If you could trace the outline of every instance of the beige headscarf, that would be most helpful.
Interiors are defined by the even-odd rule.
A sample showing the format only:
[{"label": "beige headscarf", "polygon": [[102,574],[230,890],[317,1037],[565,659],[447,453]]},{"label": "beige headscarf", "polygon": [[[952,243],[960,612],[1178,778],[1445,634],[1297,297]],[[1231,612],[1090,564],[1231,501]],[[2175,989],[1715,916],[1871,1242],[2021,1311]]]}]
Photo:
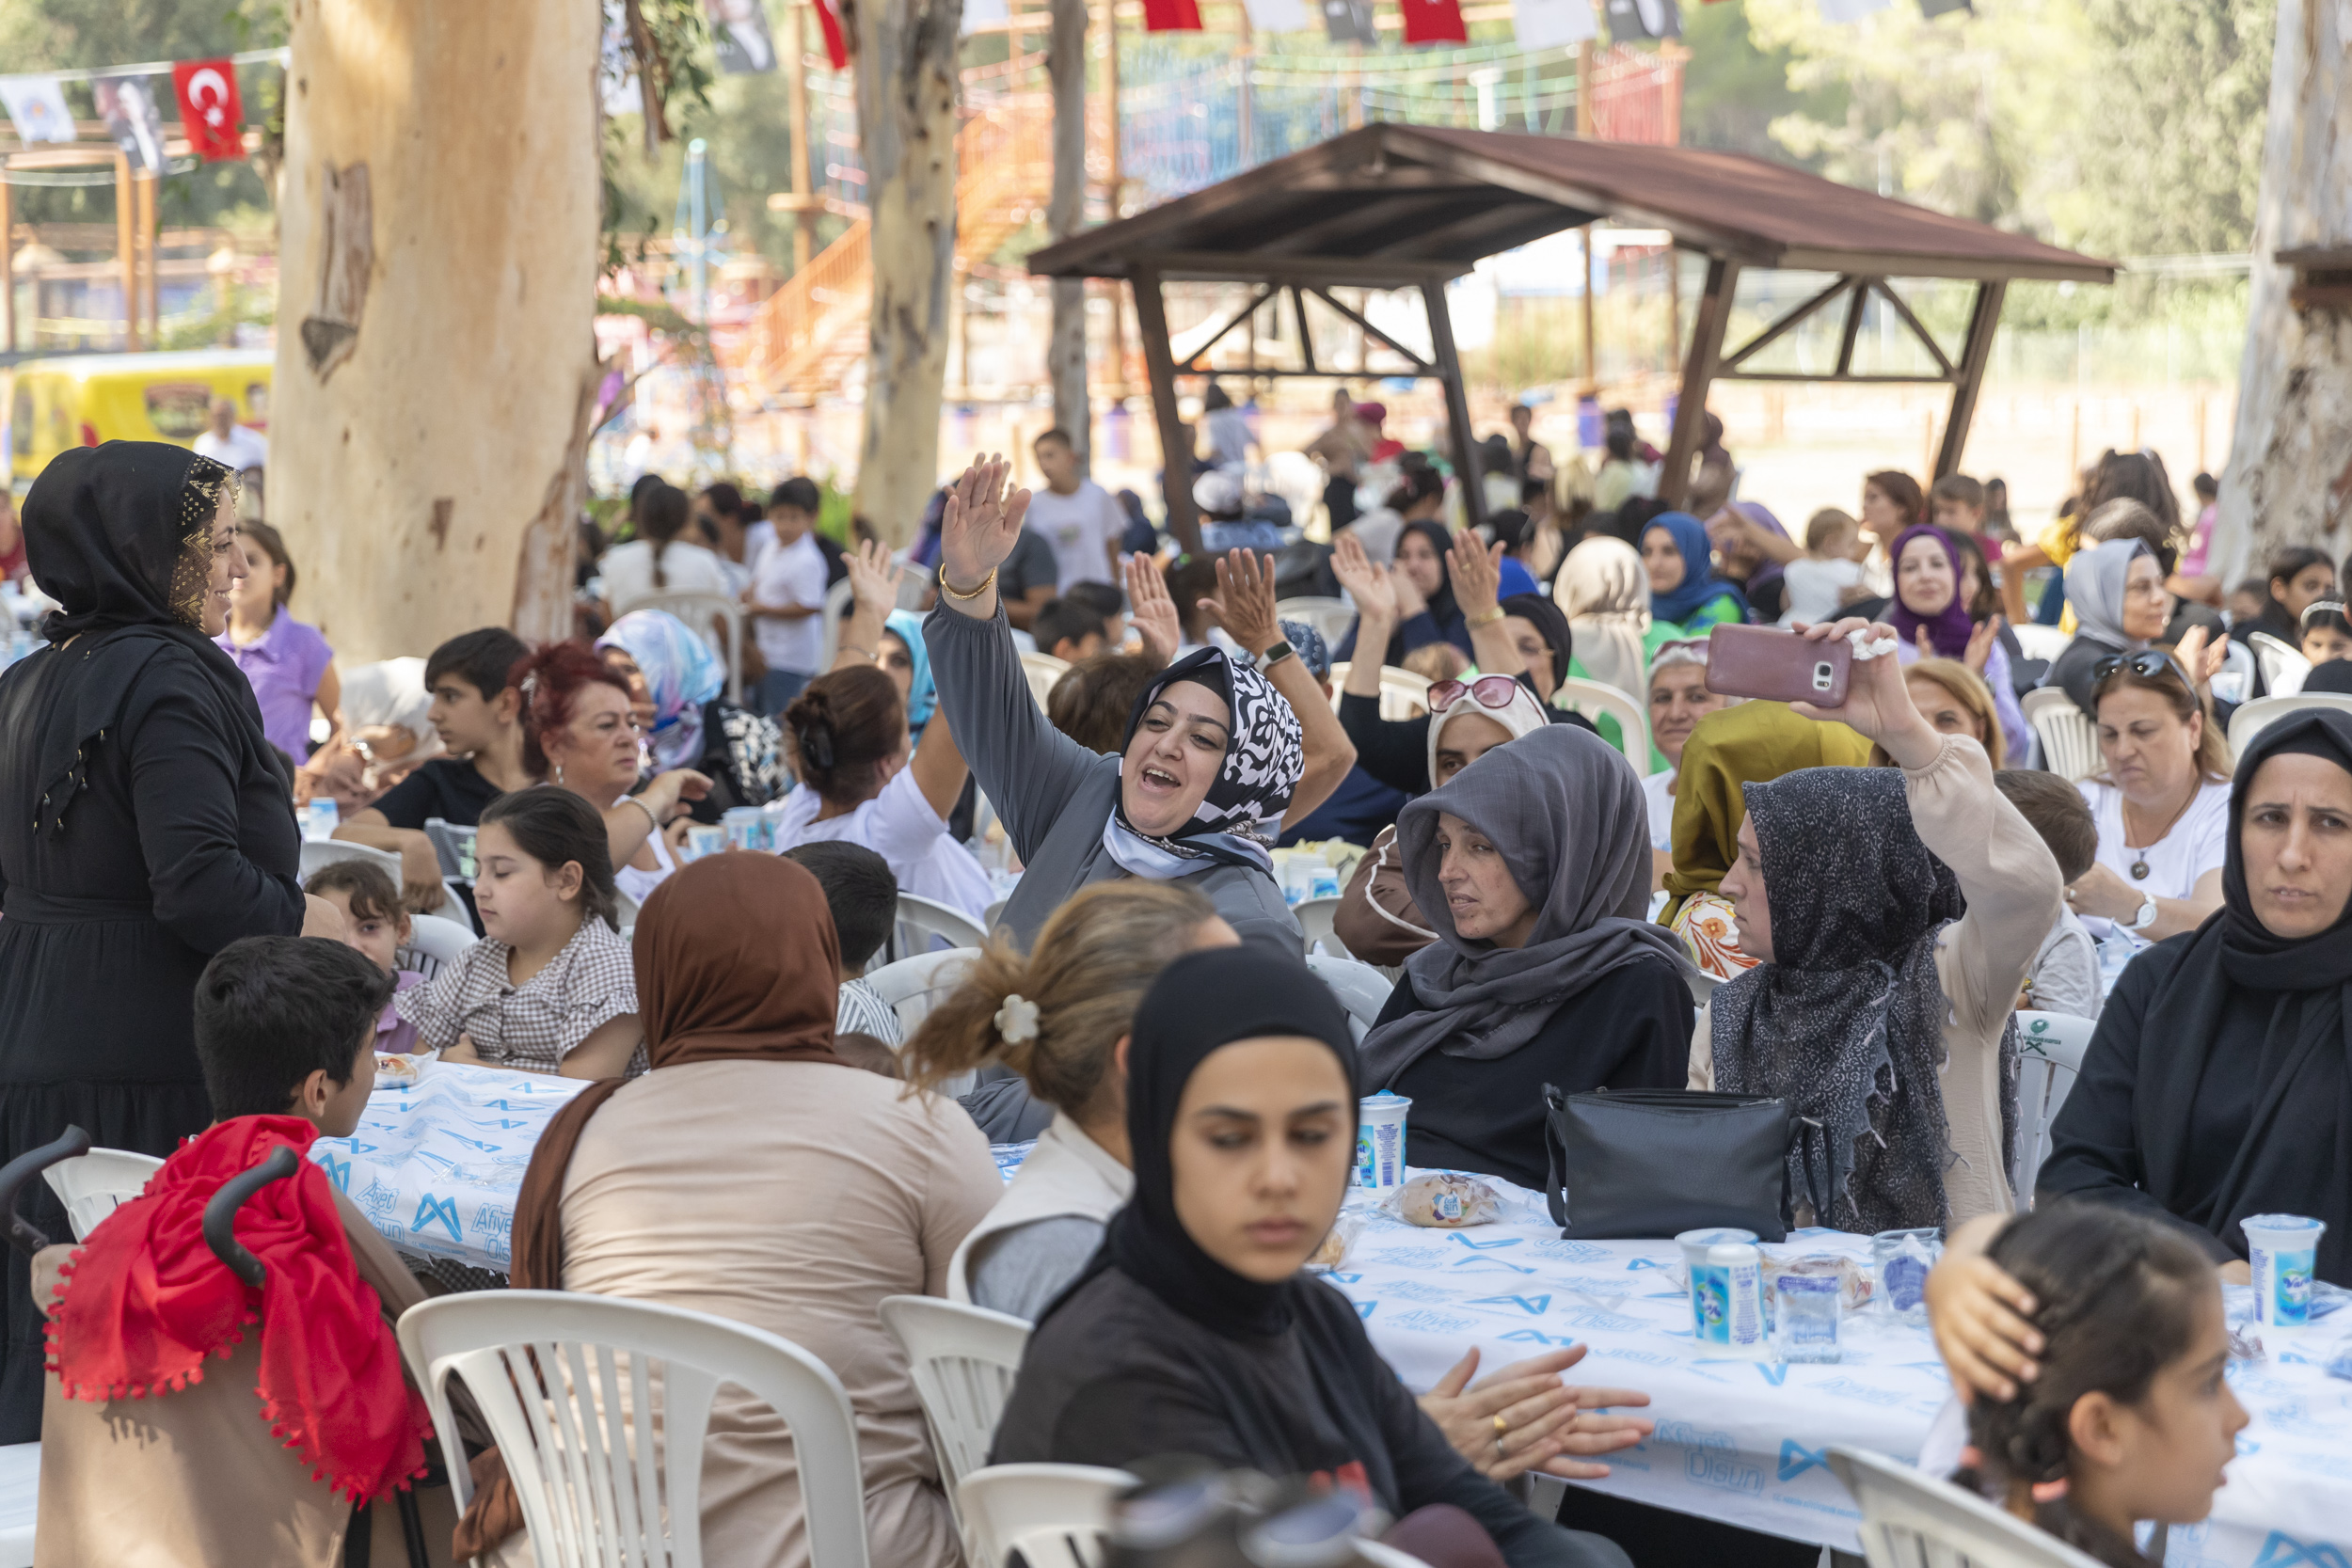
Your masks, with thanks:
[{"label": "beige headscarf", "polygon": [[1648,580],[1640,556],[1632,546],[1613,536],[1588,536],[1566,555],[1554,582],[1554,600],[1569,620],[1577,659],[1590,677],[1643,700],[1646,697],[1646,657],[1644,639],[1650,623]]}]

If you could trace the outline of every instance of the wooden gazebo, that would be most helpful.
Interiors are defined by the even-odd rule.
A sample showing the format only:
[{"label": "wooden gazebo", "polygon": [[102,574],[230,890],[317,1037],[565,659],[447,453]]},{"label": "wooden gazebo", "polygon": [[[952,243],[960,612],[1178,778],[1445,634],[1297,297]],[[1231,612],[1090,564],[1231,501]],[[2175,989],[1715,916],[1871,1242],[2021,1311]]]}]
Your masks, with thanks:
[{"label": "wooden gazebo", "polygon": [[[1386,124],[1355,131],[1118,222],[1104,225],[1032,253],[1028,269],[1038,277],[1125,278],[1132,284],[1163,451],[1182,450],[1175,377],[1209,373],[1203,358],[1218,340],[1286,291],[1303,326],[1310,294],[1443,384],[1456,470],[1472,474],[1473,435],[1443,286],[1483,258],[1597,219],[1671,232],[1677,247],[1706,254],[1709,262],[1686,357],[1661,494],[1681,499],[1711,384],[1718,378],[1949,384],[1953,398],[1936,463],[1936,477],[1957,470],[2010,280],[2113,281],[2114,264],[1740,154],[1519,134]],[[1254,284],[1249,305],[1179,365],[1170,347],[1161,286],[1171,279]],[[1724,341],[1736,281],[1749,268],[1831,273],[1835,281],[1726,354]],[[1958,359],[1947,354],[1887,281],[1890,277],[1963,278],[1978,285]],[[1883,299],[1926,351],[1932,373],[1852,373],[1855,343],[1871,293]],[[1333,288],[1418,289],[1428,312],[1431,356],[1407,351],[1333,296]],[[1843,329],[1835,372],[1824,375],[1747,369],[1761,352],[1809,317],[1843,306]],[[1168,498],[1170,528],[1189,547],[1198,542],[1190,488],[1176,484]],[[1334,375],[1314,365],[1309,333],[1305,368],[1255,374]],[[1481,486],[1463,486],[1473,516],[1484,520]]]}]

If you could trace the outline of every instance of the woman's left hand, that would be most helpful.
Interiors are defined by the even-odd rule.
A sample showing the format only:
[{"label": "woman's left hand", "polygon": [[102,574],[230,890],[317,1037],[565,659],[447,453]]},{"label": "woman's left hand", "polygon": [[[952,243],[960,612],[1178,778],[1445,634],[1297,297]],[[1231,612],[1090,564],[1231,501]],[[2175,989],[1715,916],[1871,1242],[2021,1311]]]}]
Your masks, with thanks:
[{"label": "woman's left hand", "polygon": [[2174,649],[2175,657],[2196,682],[2201,691],[2207,690],[2214,675],[2220,672],[2227,659],[2230,644],[2227,638],[2213,641],[2205,627],[2199,626],[2188,628]]},{"label": "woman's left hand", "polygon": [[1129,620],[1142,641],[1144,653],[1157,667],[1164,667],[1174,659],[1182,641],[1182,623],[1156,561],[1149,554],[1138,552],[1125,560],[1123,573],[1131,603]]},{"label": "woman's left hand", "polygon": [[1275,574],[1273,557],[1259,558],[1248,549],[1235,547],[1215,562],[1218,593],[1200,601],[1200,605],[1243,650],[1261,655],[1281,636],[1276,613]]},{"label": "woman's left hand", "polygon": [[639,796],[651,809],[657,822],[667,822],[675,813],[683,801],[695,801],[707,798],[712,782],[707,775],[690,768],[680,768],[659,773]]},{"label": "woman's left hand", "polygon": [[1452,1446],[1489,1479],[1500,1482],[1534,1468],[1569,1479],[1596,1479],[1609,1474],[1608,1467],[1563,1456],[1604,1454],[1637,1443],[1650,1433],[1654,1424],[1644,1418],[1599,1414],[1609,1407],[1647,1405],[1648,1396],[1636,1390],[1583,1387],[1564,1384],[1560,1374],[1583,1357],[1587,1347],[1580,1345],[1512,1364],[1469,1387],[1481,1357],[1473,1348],[1419,1402]]},{"label": "woman's left hand", "polygon": [[1973,628],[1963,655],[1963,661],[1969,670],[1980,677],[1984,675],[1993,647],[2003,624],[2003,616],[1994,613]]},{"label": "woman's left hand", "polygon": [[2066,890],[2067,906],[2078,916],[2094,916],[2125,923],[2136,918],[2143,904],[2145,893],[2125,880],[2109,866],[2096,863]]},{"label": "woman's left hand", "polygon": [[854,553],[845,553],[844,563],[851,585],[855,611],[880,622],[896,607],[898,593],[906,569],[895,562],[889,546],[877,540],[866,540]]},{"label": "woman's left hand", "polygon": [[1466,619],[1475,622],[1498,608],[1500,563],[1504,551],[1503,544],[1484,545],[1471,531],[1456,531],[1453,546],[1446,554],[1450,578],[1458,608]]}]

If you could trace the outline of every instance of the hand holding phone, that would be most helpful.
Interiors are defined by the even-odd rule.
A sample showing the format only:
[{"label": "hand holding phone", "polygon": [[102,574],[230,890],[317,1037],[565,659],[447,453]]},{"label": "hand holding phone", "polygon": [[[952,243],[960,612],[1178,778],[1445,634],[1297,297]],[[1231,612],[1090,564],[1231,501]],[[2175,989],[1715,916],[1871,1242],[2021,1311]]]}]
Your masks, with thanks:
[{"label": "hand holding phone", "polygon": [[1843,638],[1819,641],[1782,628],[1724,623],[1711,628],[1706,678],[1709,691],[1719,694],[1792,703],[1804,702],[1821,709],[1843,706],[1851,675],[1852,646]]}]

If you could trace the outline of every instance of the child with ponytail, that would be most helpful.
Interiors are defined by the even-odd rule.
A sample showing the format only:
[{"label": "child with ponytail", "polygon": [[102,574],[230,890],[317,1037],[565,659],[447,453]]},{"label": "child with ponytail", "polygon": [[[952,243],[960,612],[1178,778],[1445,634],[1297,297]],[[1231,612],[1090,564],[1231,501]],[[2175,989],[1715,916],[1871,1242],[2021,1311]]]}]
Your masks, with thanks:
[{"label": "child with ponytail", "polygon": [[2150,1568],[2134,1543],[2137,1521],[2187,1524],[2206,1518],[2248,1418],[2224,1378],[2230,1345],[2217,1274],[2201,1251],[2175,1228],[2114,1207],[2061,1200],[2013,1218],[1988,1216],[1960,1228],[1930,1282],[1929,1300],[1937,1340],[1967,1407],[1969,1445],[1952,1480],[2114,1568]]}]

